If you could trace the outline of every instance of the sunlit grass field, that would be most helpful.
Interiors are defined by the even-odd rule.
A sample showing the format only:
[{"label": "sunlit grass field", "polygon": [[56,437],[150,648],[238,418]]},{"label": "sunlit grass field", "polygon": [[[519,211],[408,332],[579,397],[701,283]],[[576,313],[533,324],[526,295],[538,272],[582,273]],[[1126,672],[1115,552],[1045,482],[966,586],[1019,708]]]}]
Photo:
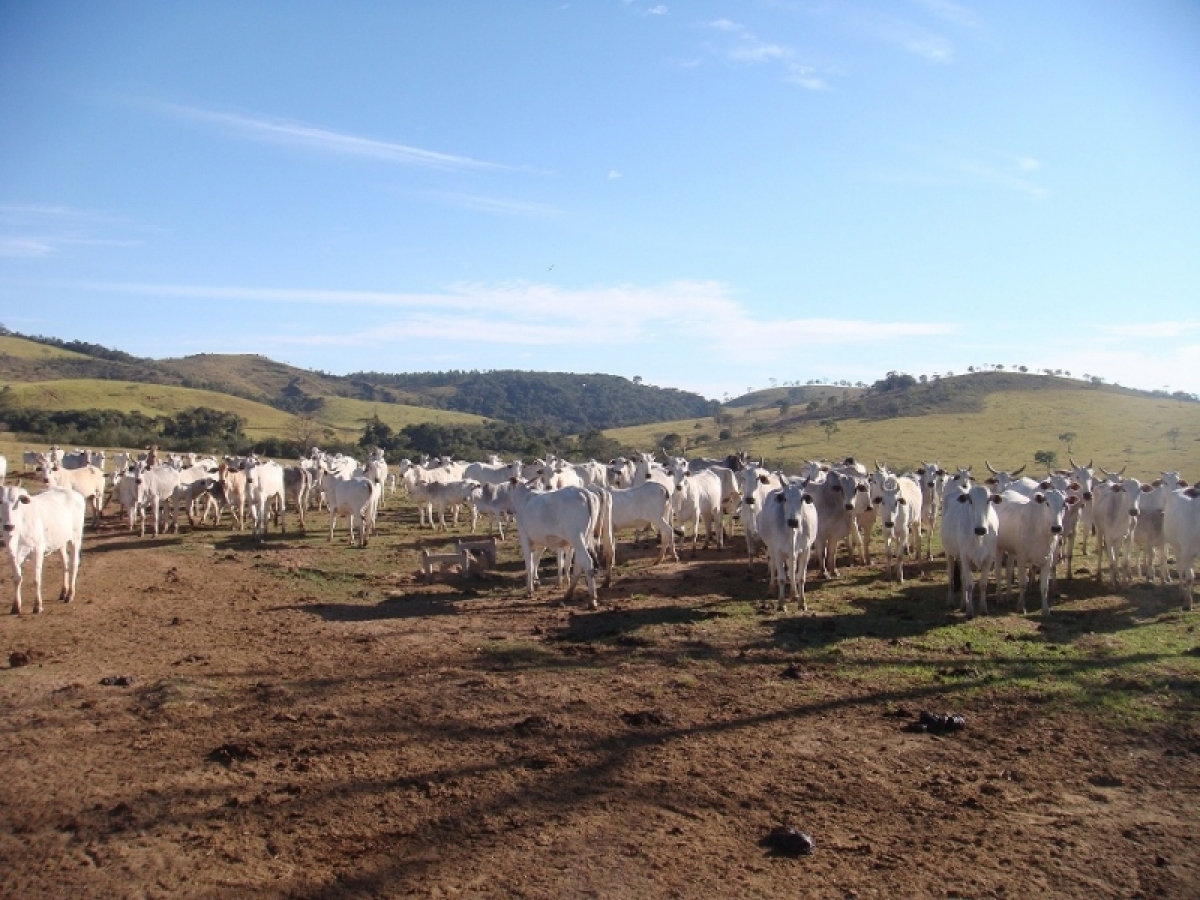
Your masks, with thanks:
[{"label": "sunlit grass field", "polygon": [[[744,448],[753,456],[763,455],[773,466],[798,467],[805,459],[840,459],[851,455],[870,464],[876,459],[896,469],[914,468],[923,461],[937,461],[944,465],[971,465],[982,472],[985,459],[1000,469],[1032,464],[1038,450],[1054,451],[1064,465],[1069,451],[1058,435],[1074,432],[1071,454],[1080,463],[1090,459],[1111,469],[1130,463],[1130,473],[1177,470],[1195,476],[1200,467],[1200,404],[1162,398],[1066,389],[1031,392],[1009,391],[988,395],[981,413],[939,414],[868,421],[853,419],[838,421],[838,430],[829,435],[816,421],[779,426],[778,409],[761,410],[734,417],[734,437],[727,441],[711,441],[692,448],[691,442],[700,434],[718,435],[720,428],[711,417],[614,430],[605,433],[626,445],[657,451],[665,434],[675,433],[689,440],[689,452],[717,455]],[[750,425],[759,420],[771,430],[755,433]],[[1178,428],[1174,443],[1167,433]]]}]

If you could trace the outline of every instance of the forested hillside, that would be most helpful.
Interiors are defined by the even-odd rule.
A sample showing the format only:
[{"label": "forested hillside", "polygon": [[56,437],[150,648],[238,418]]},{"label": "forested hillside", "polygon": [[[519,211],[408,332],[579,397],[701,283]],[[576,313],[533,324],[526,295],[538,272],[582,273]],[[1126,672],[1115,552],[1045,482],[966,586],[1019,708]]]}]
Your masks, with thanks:
[{"label": "forested hillside", "polygon": [[0,380],[25,383],[85,379],[132,382],[215,391],[295,413],[313,413],[330,397],[384,404],[398,404],[471,414],[498,420],[544,425],[568,432],[617,427],[705,415],[712,411],[712,403],[698,394],[636,383],[620,376],[522,371],[458,371],[410,374],[366,372],[340,376],[293,367],[258,355],[201,354],[177,359],[151,360],[91,343],[49,337],[16,335],[0,327]]}]

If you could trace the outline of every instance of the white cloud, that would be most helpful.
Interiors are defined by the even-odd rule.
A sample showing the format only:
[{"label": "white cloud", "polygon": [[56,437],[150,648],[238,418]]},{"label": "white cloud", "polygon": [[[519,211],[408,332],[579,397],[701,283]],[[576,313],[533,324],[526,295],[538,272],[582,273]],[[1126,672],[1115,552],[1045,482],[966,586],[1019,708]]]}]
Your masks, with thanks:
[{"label": "white cloud", "polygon": [[954,58],[954,48],[950,41],[938,34],[906,20],[884,14],[862,13],[852,18],[851,26],[876,39],[931,62],[948,63]]},{"label": "white cloud", "polygon": [[256,118],[166,102],[150,103],[151,108],[174,117],[205,124],[242,138],[266,141],[341,156],[349,156],[414,166],[448,170],[473,170],[516,171],[515,167],[416,147],[404,144],[373,139],[294,122]]},{"label": "white cloud", "polygon": [[529,201],[511,200],[453,193],[443,193],[435,195],[456,205],[484,212],[536,217],[549,217],[561,215],[559,210],[550,206]]},{"label": "white cloud", "polygon": [[794,61],[796,56],[794,49],[783,44],[762,40],[742,24],[723,18],[706,23],[707,28],[733,36],[733,42],[717,46],[707,45],[708,50],[733,62],[747,65],[777,64],[782,67],[785,81],[810,90],[827,90],[828,86],[825,80],[819,76],[814,68]]},{"label": "white cloud", "polygon": [[976,31],[983,31],[985,27],[982,19],[976,12],[962,5],[951,0],[915,0],[918,4],[946,22]]},{"label": "white cloud", "polygon": [[53,243],[44,239],[22,236],[13,236],[5,235],[0,237],[0,257],[9,258],[40,258],[48,256],[54,253],[56,249]]},{"label": "white cloud", "polygon": [[1137,338],[1154,339],[1158,338],[1167,339],[1179,338],[1200,332],[1200,320],[1171,320],[1169,321],[1132,322],[1105,325],[1098,325],[1094,328],[1102,334],[1118,338],[1130,337]]},{"label": "white cloud", "polygon": [[0,258],[45,258],[57,254],[67,247],[85,245],[119,247],[139,246],[142,241],[104,236],[101,232],[126,230],[131,224],[130,220],[104,213],[51,205],[6,203],[0,205],[0,226],[5,230],[0,235]]},{"label": "white cloud", "polygon": [[618,180],[623,177],[621,172],[617,170],[613,169],[608,172],[607,177],[610,180]]},{"label": "white cloud", "polygon": [[169,299],[372,307],[405,311],[403,319],[340,332],[330,330],[327,320],[312,334],[279,335],[280,344],[348,346],[391,346],[399,341],[436,339],[448,343],[554,346],[627,346],[668,341],[694,345],[696,353],[719,353],[723,359],[766,359],[804,352],[805,346],[876,343],[954,333],[956,327],[947,323],[887,322],[825,318],[771,318],[758,316],[734,299],[729,287],[718,282],[678,280],[655,286],[620,285],[573,289],[525,281],[496,284],[459,283],[435,293],[421,293],[124,283],[94,283],[69,286],[103,293]]}]

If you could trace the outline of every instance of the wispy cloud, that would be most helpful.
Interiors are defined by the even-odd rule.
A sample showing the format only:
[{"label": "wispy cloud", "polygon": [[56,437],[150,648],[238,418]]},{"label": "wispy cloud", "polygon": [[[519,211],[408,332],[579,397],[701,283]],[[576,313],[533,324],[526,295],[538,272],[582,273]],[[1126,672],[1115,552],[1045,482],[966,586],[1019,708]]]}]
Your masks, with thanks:
[{"label": "wispy cloud", "polygon": [[454,193],[444,193],[436,195],[455,205],[482,212],[531,217],[553,217],[561,215],[561,211],[551,206],[534,202]]},{"label": "wispy cloud", "polygon": [[149,107],[165,115],[213,127],[223,132],[243,139],[258,140],[340,156],[363,158],[404,165],[446,170],[518,171],[517,167],[417,147],[405,144],[374,139],[286,120],[259,118],[167,102],[153,102]]},{"label": "wispy cloud", "polygon": [[1050,189],[1038,180],[1043,167],[1041,161],[1029,155],[1016,155],[984,148],[972,147],[960,142],[953,142],[940,147],[908,147],[914,158],[916,171],[904,171],[875,174],[872,179],[885,183],[935,187],[962,186],[978,182],[1024,194],[1035,199],[1043,199],[1051,194]]},{"label": "wispy cloud", "polygon": [[873,38],[931,62],[948,63],[954,59],[954,45],[945,37],[920,25],[899,17],[863,10],[849,18],[849,23],[853,28]]},{"label": "wispy cloud", "polygon": [[986,27],[982,18],[973,10],[952,0],[914,0],[918,5],[944,21],[967,29],[980,32],[984,31]]},{"label": "wispy cloud", "polygon": [[1094,326],[1096,331],[1104,335],[1117,338],[1174,339],[1187,337],[1200,332],[1200,320],[1185,320],[1115,323]]},{"label": "wispy cloud", "polygon": [[820,77],[814,67],[796,62],[796,50],[786,45],[761,39],[743,24],[724,18],[707,22],[707,28],[727,36],[729,40],[723,43],[706,45],[710,51],[734,63],[751,65],[776,64],[782,67],[784,80],[810,90],[825,90],[828,86],[824,79]]},{"label": "wispy cloud", "polygon": [[179,299],[372,307],[405,311],[403,319],[342,331],[330,330],[326,321],[311,333],[282,335],[273,339],[281,344],[360,346],[394,345],[397,341],[435,339],[443,342],[551,346],[596,345],[627,346],[660,342],[668,338],[694,341],[698,350],[721,353],[722,357],[755,360],[800,352],[806,344],[825,346],[892,341],[953,333],[957,327],[943,322],[896,321],[890,322],[826,318],[784,318],[759,316],[737,301],[729,287],[718,282],[681,280],[654,286],[621,285],[573,289],[526,281],[497,284],[459,283],[433,293],[419,293],[244,287],[173,284],[93,283],[70,287],[109,294]]},{"label": "wispy cloud", "polygon": [[607,177],[610,180],[618,180],[623,177],[621,172],[617,170],[613,169],[608,172]]},{"label": "wispy cloud", "polygon": [[0,205],[0,258],[22,258],[31,259],[52,257],[70,246],[95,246],[128,247],[141,245],[141,240],[108,236],[114,231],[127,231],[132,222],[125,218],[99,212],[52,205],[6,203]]}]

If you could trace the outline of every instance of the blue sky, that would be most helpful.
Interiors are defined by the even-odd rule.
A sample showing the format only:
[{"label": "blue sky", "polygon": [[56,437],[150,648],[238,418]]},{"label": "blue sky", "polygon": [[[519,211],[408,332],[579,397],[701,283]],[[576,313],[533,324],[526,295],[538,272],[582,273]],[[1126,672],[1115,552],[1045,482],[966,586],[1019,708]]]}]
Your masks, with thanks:
[{"label": "blue sky", "polygon": [[264,3],[0,3],[0,322],[19,331],[90,340],[153,357],[247,351],[330,372],[511,368],[614,373],[718,397],[793,379],[873,380],[894,369],[920,375],[996,363],[1096,374],[1130,386],[1200,391],[1200,4],[1178,0],[972,3],[940,0],[878,2]]}]

